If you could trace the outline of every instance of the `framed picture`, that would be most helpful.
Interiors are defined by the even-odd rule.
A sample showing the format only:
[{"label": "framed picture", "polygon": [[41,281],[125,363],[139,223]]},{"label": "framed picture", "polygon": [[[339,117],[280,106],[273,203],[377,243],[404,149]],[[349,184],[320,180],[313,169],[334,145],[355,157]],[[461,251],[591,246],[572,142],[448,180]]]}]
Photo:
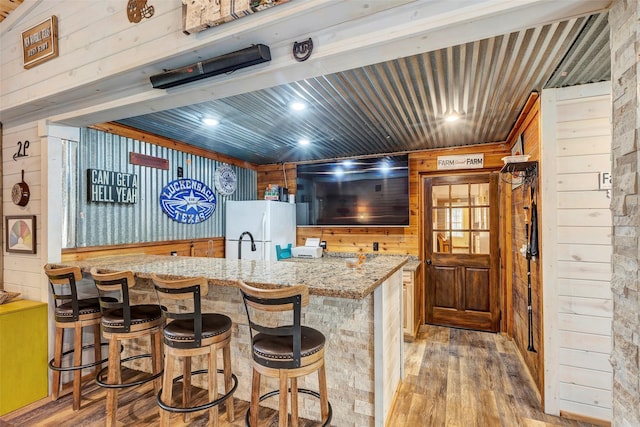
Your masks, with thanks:
[{"label": "framed picture", "polygon": [[[511,150],[511,156],[524,155],[524,145],[523,136],[521,133],[518,137]],[[512,172],[512,189],[519,187],[523,182],[523,174],[520,172]]]},{"label": "framed picture", "polygon": [[36,215],[24,215],[22,216],[5,216],[5,233],[6,251],[13,253],[27,253],[36,254]]}]

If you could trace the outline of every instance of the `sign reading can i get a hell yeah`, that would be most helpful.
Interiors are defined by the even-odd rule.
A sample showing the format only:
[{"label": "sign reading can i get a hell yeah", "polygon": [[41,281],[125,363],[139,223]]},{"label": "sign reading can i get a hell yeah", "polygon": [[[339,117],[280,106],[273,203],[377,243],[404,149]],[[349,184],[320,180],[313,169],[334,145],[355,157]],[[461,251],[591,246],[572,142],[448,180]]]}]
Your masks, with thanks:
[{"label": "sign reading can i get a hell yeah", "polygon": [[438,156],[437,161],[437,169],[440,170],[474,169],[484,167],[484,156],[483,152],[478,154],[457,155],[443,156]]},{"label": "sign reading can i get a hell yeah", "polygon": [[133,204],[137,202],[138,188],[138,175],[111,171],[92,169],[87,169],[87,180],[88,184],[87,193],[88,202],[96,202],[119,203]]}]

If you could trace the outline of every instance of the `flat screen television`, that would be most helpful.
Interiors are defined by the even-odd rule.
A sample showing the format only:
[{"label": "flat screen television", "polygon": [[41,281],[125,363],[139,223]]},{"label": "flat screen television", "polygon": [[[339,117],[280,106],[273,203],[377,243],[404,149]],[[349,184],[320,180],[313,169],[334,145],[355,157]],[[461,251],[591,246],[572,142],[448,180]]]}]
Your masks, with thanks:
[{"label": "flat screen television", "polygon": [[408,154],[381,157],[340,160],[302,164],[297,165],[296,194],[297,226],[409,226],[409,183]]}]

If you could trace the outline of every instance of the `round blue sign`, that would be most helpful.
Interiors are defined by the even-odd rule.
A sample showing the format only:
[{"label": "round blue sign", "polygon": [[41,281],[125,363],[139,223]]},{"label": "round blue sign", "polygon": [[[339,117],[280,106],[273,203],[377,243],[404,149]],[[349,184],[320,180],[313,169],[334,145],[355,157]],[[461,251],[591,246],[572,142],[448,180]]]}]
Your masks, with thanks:
[{"label": "round blue sign", "polygon": [[187,224],[195,224],[200,223],[206,220],[212,215],[216,208],[216,197],[213,191],[205,184],[197,180],[191,179],[179,179],[169,182],[163,189],[160,196],[160,205],[165,214],[175,221]]}]

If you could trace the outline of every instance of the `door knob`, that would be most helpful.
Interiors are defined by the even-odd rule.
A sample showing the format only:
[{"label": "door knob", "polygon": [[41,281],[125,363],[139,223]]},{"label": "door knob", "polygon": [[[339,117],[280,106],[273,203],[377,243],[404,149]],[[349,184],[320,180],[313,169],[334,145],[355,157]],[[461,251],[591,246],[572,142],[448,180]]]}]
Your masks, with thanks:
[{"label": "door knob", "polygon": [[432,260],[430,259],[429,259],[425,261],[427,265],[431,265],[432,264]]}]

